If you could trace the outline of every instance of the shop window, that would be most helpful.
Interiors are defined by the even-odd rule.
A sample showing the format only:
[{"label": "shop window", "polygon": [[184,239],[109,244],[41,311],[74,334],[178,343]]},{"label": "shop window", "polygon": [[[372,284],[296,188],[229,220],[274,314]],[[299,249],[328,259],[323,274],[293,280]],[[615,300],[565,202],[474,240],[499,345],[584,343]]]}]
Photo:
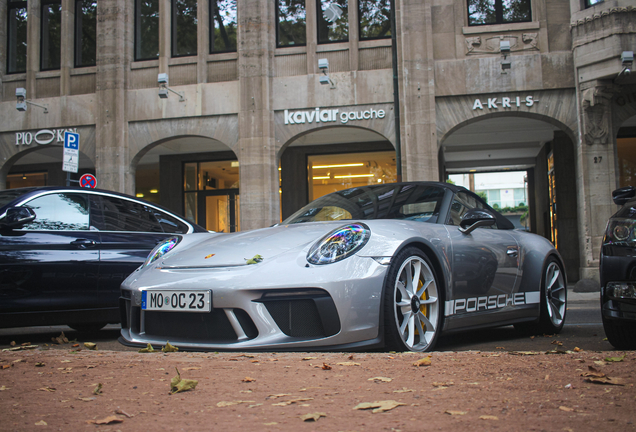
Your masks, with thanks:
[{"label": "shop window", "polygon": [[197,0],[172,0],[172,57],[191,56],[197,54]]},{"label": "shop window", "polygon": [[604,2],[604,0],[585,0],[585,8],[589,8]]},{"label": "shop window", "polygon": [[209,16],[210,20],[209,26],[210,32],[210,53],[231,52],[237,51],[237,0],[210,0],[210,12]]},{"label": "shop window", "polygon": [[391,15],[391,7],[390,0],[359,0],[359,36],[360,40],[365,40],[387,38],[391,38],[391,25],[390,21]]},{"label": "shop window", "polygon": [[471,26],[494,24],[501,24],[531,21],[531,0],[467,0],[468,12],[468,24]]},{"label": "shop window", "polygon": [[26,71],[27,49],[27,1],[10,1],[8,3],[7,41],[7,73],[20,73]]},{"label": "shop window", "polygon": [[395,153],[391,151],[320,155],[308,156],[309,192],[309,202],[329,193],[353,187],[373,184],[392,183],[396,181],[396,174]]},{"label": "shop window", "polygon": [[159,0],[136,0],[135,7],[135,61],[157,59],[159,56]]},{"label": "shop window", "polygon": [[40,70],[55,70],[60,69],[61,39],[61,0],[46,0],[41,2],[41,35],[40,64]]},{"label": "shop window", "polygon": [[306,19],[305,0],[277,0],[276,14],[277,30],[277,47],[302,46],[306,46]]},{"label": "shop window", "polygon": [[318,36],[318,43],[348,42],[348,0],[316,0]]},{"label": "shop window", "polygon": [[33,187],[48,186],[48,172],[32,172],[30,173],[11,174],[7,175],[6,184],[6,189],[12,189],[26,187]]},{"label": "shop window", "polygon": [[636,137],[617,138],[617,152],[619,176],[619,187],[632,186],[636,186]]},{"label": "shop window", "polygon": [[92,66],[96,65],[96,32],[97,2],[93,0],[76,0],[75,7],[75,56],[74,67],[81,67]]}]

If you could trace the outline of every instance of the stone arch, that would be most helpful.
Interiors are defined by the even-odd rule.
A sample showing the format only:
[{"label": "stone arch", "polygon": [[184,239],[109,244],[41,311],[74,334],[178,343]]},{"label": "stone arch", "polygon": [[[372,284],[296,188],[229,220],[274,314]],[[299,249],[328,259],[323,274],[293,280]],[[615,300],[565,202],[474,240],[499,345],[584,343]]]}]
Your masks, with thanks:
[{"label": "stone arch", "polygon": [[[575,89],[508,93],[436,98],[436,120],[438,149],[442,147],[443,143],[450,134],[467,125],[484,119],[511,116],[516,116],[539,120],[549,123],[557,127],[567,134],[574,143],[578,142],[578,126],[576,96]],[[496,108],[473,109],[476,100],[485,101],[482,105],[486,108],[489,99],[495,99],[500,105],[504,97],[514,100],[519,97],[521,102],[520,106],[513,109]],[[533,105],[527,106],[525,102],[528,96],[532,97]]]}]

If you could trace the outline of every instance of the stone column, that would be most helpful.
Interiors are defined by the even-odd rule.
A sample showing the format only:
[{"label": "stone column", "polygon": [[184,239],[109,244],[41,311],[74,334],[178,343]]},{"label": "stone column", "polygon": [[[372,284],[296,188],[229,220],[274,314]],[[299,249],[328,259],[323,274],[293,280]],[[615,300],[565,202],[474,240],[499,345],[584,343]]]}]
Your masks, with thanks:
[{"label": "stone column", "polygon": [[272,107],[272,85],[275,36],[275,19],[274,2],[270,0],[247,0],[240,4],[238,20],[239,41],[238,52],[239,82],[239,137],[235,153],[239,156],[240,170],[241,231],[269,226],[279,221],[279,197],[278,166],[274,135],[274,117]]},{"label": "stone column", "polygon": [[438,153],[436,132],[434,67],[431,10],[431,0],[405,0],[396,2],[396,23],[398,39],[398,63],[400,102],[402,158],[403,176],[404,181],[426,180],[439,181]]},{"label": "stone column", "polygon": [[96,126],[96,172],[100,188],[134,194],[134,176],[130,171],[128,151],[128,128],[126,110],[126,71],[131,51],[128,47],[132,41],[127,39],[133,33],[128,31],[128,19],[134,12],[134,2],[125,0],[99,0],[98,5],[97,39]]},{"label": "stone column", "polygon": [[598,270],[601,245],[606,223],[615,208],[612,204],[611,192],[616,188],[615,139],[611,132],[611,100],[615,90],[611,82],[594,81],[580,85],[579,90],[580,101],[579,110],[579,141],[577,147],[578,168],[577,173],[577,182],[579,210],[580,279],[598,279]]}]

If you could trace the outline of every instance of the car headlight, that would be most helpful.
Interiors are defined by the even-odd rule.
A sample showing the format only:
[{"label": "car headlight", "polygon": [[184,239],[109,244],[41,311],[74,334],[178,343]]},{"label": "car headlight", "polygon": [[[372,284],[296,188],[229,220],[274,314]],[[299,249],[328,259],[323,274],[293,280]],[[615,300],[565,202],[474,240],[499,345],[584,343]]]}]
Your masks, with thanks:
[{"label": "car headlight", "polygon": [[361,249],[367,242],[370,237],[370,231],[368,227],[361,223],[354,223],[339,227],[325,236],[313,245],[309,251],[307,257],[307,262],[318,265],[334,263],[344,259]]},{"label": "car headlight", "polygon": [[171,237],[166,239],[157,245],[150,253],[144,263],[143,267],[148,266],[162,257],[176,247],[179,242],[181,241],[181,237]]},{"label": "car headlight", "polygon": [[636,224],[633,219],[617,218],[609,220],[605,234],[604,244],[621,244],[632,243],[636,240],[635,235],[635,229]]}]

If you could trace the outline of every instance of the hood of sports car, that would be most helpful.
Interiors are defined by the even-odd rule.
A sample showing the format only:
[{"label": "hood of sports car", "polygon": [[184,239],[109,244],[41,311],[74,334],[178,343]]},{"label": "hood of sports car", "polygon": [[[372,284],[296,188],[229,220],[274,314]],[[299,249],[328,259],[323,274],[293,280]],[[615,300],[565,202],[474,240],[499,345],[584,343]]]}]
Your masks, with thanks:
[{"label": "hood of sports car", "polygon": [[161,267],[181,268],[204,267],[224,267],[248,265],[270,260],[283,253],[295,249],[309,248],[312,244],[331,231],[348,223],[342,220],[335,222],[325,222],[284,225],[244,232],[215,235],[206,240],[190,246],[186,245],[176,247],[173,252],[167,255],[161,261]]}]

